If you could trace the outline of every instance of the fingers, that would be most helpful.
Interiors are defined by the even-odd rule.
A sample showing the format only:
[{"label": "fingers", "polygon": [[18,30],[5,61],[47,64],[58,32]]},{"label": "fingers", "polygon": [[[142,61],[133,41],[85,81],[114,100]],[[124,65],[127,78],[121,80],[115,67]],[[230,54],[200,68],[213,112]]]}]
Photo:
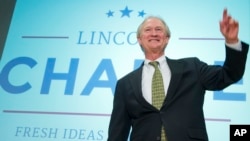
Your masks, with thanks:
[{"label": "fingers", "polygon": [[223,12],[223,17],[221,21],[220,20],[220,24],[224,24],[226,26],[234,24],[237,24],[237,20],[236,22],[235,19],[234,20],[230,14],[229,16],[227,9],[225,8]]},{"label": "fingers", "polygon": [[224,9],[223,13],[222,17],[223,15],[222,19],[219,24],[220,24],[220,30],[223,36],[224,36],[227,43],[236,43],[238,40],[238,33],[239,25],[238,21],[237,21],[230,15],[228,13],[227,9]]},{"label": "fingers", "polygon": [[222,24],[227,25],[228,24],[229,18],[227,11],[227,9],[224,9],[221,21],[220,22],[221,26]]},{"label": "fingers", "polygon": [[222,19],[226,19],[228,15],[226,7],[223,12],[223,16]]},{"label": "fingers", "polygon": [[230,17],[229,24],[230,25],[238,25],[238,23],[235,19],[231,18]]},{"label": "fingers", "polygon": [[225,25],[225,26],[229,26],[238,25],[238,22],[233,18],[229,15],[227,15],[223,21]]}]

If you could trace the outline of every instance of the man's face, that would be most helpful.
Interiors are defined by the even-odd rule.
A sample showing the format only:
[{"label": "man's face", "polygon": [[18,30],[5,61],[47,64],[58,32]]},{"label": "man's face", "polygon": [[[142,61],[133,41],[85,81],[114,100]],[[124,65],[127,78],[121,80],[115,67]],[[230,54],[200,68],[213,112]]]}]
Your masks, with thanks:
[{"label": "man's face", "polygon": [[138,41],[139,43],[143,48],[146,54],[147,53],[151,53],[151,52],[155,53],[160,52],[164,52],[164,50],[168,42],[169,38],[170,37],[167,37],[163,23],[158,19],[153,18],[147,20],[142,27],[140,37],[138,37]]}]

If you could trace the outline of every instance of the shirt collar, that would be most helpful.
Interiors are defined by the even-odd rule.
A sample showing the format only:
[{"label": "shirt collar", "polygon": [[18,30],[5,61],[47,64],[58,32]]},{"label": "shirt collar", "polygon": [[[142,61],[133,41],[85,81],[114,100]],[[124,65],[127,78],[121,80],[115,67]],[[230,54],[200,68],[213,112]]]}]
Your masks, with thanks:
[{"label": "shirt collar", "polygon": [[[157,61],[159,64],[160,67],[163,63],[166,63],[166,59],[164,55],[163,55],[160,57],[153,61]],[[144,65],[149,65],[149,62],[152,62],[152,60],[146,59],[145,58]]]}]

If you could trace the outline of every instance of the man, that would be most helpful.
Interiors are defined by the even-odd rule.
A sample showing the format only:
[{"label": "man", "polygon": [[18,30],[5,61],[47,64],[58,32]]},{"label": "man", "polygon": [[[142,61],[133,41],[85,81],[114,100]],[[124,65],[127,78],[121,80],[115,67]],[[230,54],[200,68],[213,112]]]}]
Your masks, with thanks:
[{"label": "man", "polygon": [[[141,67],[118,80],[114,97],[113,109],[109,127],[108,141],[126,141],[130,135],[130,141],[148,141],[165,140],[164,137],[169,141],[189,141],[200,140],[207,141],[208,139],[203,111],[204,95],[207,90],[221,90],[241,79],[244,72],[249,45],[243,42],[239,41],[238,36],[239,24],[232,17],[228,15],[226,8],[223,13],[223,17],[220,23],[220,30],[225,39],[226,45],[226,58],[223,66],[214,66],[208,65],[194,57],[176,60],[170,59],[164,56],[164,51],[168,43],[170,36],[170,32],[165,22],[161,19],[157,17],[147,17],[138,28],[137,39],[145,55],[145,60]],[[152,61],[157,61],[163,78],[165,98],[160,109],[153,105],[152,91],[153,87],[153,75],[157,68],[155,68],[148,63]],[[161,133],[166,133],[162,137]]]}]

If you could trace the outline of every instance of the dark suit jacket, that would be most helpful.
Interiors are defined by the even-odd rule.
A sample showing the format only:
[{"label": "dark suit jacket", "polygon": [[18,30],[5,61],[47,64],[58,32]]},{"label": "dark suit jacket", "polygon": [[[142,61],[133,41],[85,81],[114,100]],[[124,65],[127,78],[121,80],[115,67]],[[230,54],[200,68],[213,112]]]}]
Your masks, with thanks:
[{"label": "dark suit jacket", "polygon": [[226,47],[226,59],[223,66],[206,65],[206,63],[202,62],[196,58],[188,58],[176,60],[173,60],[166,58],[171,71],[171,78],[170,83],[164,103],[160,111],[147,102],[143,97],[141,88],[142,72],[142,66],[119,80],[117,83],[114,98],[113,109],[110,122],[109,129],[108,141],[126,141],[130,134],[130,141],[155,141],[160,140],[161,125],[164,125],[168,141],[189,141],[200,140],[207,141],[208,139],[203,111],[204,95],[206,90],[220,90],[241,79],[244,72],[249,45],[242,42],[242,51],[240,52]]}]

